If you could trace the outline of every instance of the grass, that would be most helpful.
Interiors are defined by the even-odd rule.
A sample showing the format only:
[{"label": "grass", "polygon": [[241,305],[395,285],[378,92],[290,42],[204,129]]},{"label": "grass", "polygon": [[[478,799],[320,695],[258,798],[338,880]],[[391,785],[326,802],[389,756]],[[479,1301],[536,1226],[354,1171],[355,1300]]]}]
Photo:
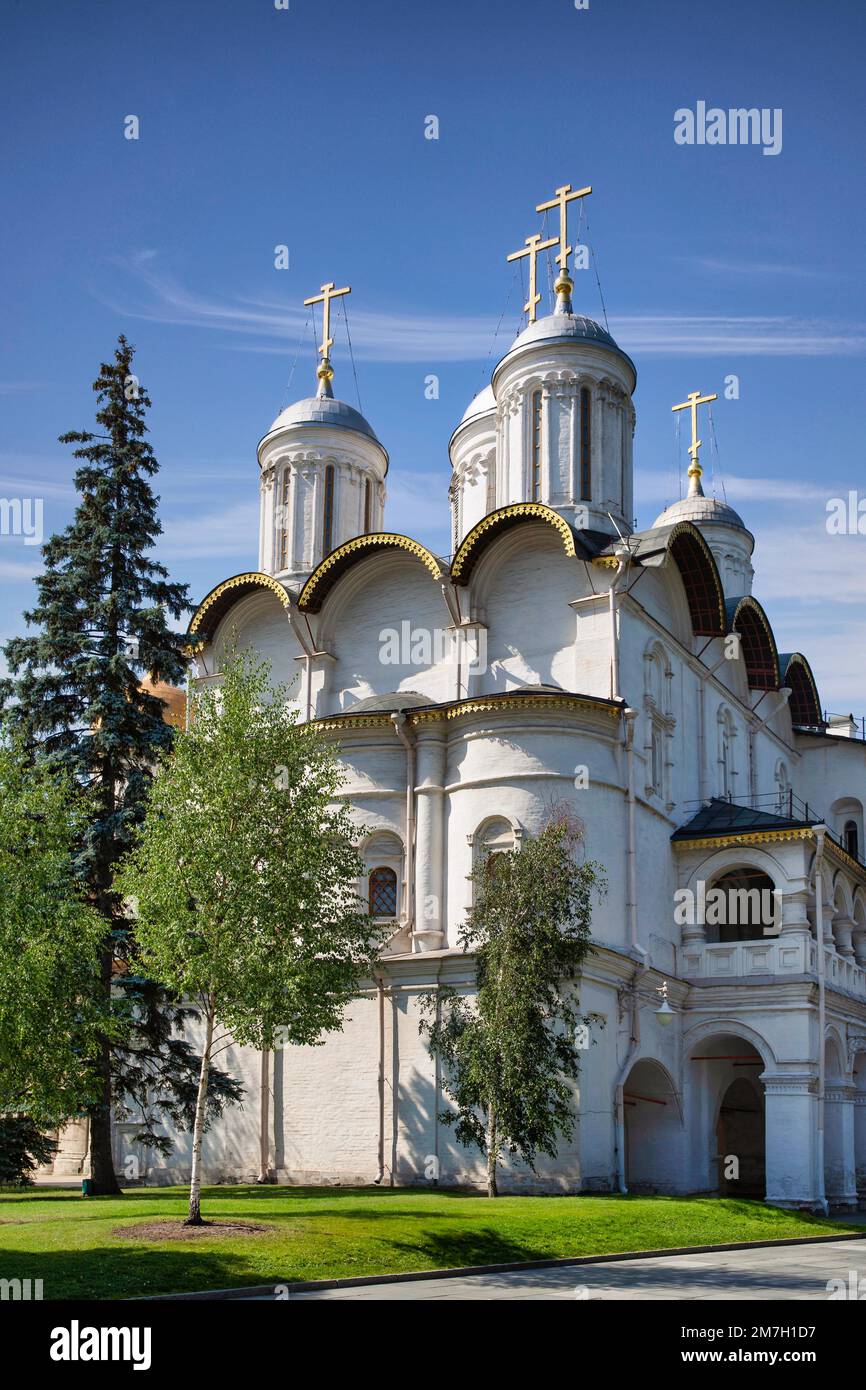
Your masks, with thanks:
[{"label": "grass", "polygon": [[101,1299],[324,1278],[374,1275],[445,1267],[840,1233],[852,1227],[743,1200],[712,1198],[617,1197],[504,1197],[494,1200],[451,1190],[252,1187],[208,1188],[203,1197],[204,1217],[255,1221],[271,1228],[267,1234],[161,1242],[117,1237],[112,1232],[119,1226],[186,1215],[186,1192],[177,1188],[131,1189],[120,1198],[85,1198],[67,1190],[42,1188],[0,1195],[0,1278],[42,1278],[45,1299]]}]

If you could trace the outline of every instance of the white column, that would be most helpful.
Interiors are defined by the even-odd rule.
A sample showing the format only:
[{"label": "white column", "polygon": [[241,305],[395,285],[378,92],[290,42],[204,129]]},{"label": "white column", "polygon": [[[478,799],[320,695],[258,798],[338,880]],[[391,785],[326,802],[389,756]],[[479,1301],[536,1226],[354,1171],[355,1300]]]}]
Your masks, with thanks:
[{"label": "white column", "polygon": [[444,881],[445,743],[444,736],[432,728],[428,733],[422,724],[417,736],[415,886],[416,919],[414,937],[416,949],[426,951],[439,949],[446,944],[444,924]]},{"label": "white column", "polygon": [[827,1085],[825,1100],[825,1124],[826,1146],[825,1169],[825,1194],[832,1210],[857,1210],[857,1191],[855,1161],[855,1139],[854,1086],[836,1083]]},{"label": "white column", "polygon": [[819,1201],[815,1138],[817,1119],[817,1103],[816,1084],[813,1077],[804,1075],[800,1077],[764,1076],[765,1110],[766,1202],[783,1207],[816,1209]]}]

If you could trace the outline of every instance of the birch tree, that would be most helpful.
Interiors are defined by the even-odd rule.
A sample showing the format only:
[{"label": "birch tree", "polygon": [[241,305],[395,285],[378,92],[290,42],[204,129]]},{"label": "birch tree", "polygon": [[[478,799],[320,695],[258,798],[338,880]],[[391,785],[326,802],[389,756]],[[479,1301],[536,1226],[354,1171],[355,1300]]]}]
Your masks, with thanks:
[{"label": "birch tree", "polygon": [[320,1044],[328,1032],[341,1029],[345,1010],[372,964],[381,931],[365,913],[356,889],[362,866],[354,845],[358,832],[338,794],[342,777],[332,749],[311,726],[298,723],[286,686],[271,687],[268,666],[249,653],[232,652],[224,659],[221,685],[193,692],[189,730],[179,732],[155,779],[148,811],[136,844],[116,881],[136,915],[136,939],[144,968],[178,995],[198,1003],[204,1034],[194,1126],[188,1224],[201,1225],[202,1142],[209,1069],[214,1059],[234,1043],[264,1050],[287,1044]]},{"label": "birch tree", "polygon": [[479,1149],[486,1159],[488,1196],[498,1196],[498,1171],[503,1153],[518,1157],[534,1172],[539,1152],[555,1158],[560,1137],[570,1138],[574,1130],[574,1081],[579,1073],[580,1047],[588,1041],[591,1019],[581,1014],[576,988],[581,966],[591,948],[591,908],[593,894],[605,886],[600,865],[580,858],[581,826],[560,809],[537,836],[525,835],[521,849],[495,855],[474,870],[475,902],[460,933],[459,946],[475,955],[476,993],[471,999],[449,988],[424,996],[421,1030],[444,1064],[442,1089],[453,1105],[439,1117],[454,1128],[459,1143]]}]

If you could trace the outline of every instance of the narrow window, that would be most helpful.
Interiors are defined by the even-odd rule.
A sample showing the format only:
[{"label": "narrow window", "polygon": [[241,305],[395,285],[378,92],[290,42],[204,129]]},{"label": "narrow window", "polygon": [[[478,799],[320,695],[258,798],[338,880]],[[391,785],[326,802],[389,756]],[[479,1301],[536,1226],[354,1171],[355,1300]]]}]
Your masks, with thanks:
[{"label": "narrow window", "polygon": [[654,726],[651,737],[651,769],[652,789],[658,795],[662,795],[663,789],[663,736],[661,730]]},{"label": "narrow window", "polygon": [[364,484],[364,534],[370,534],[372,527],[372,489],[369,477]]},{"label": "narrow window", "polygon": [[531,402],[532,416],[531,443],[531,500],[535,501],[539,500],[541,492],[541,471],[542,463],[541,456],[542,434],[542,391],[535,391],[532,396]]},{"label": "narrow window", "polygon": [[289,499],[290,477],[289,470],[287,469],[283,472],[280,502],[281,514],[279,519],[280,531],[279,554],[279,566],[282,571],[288,567],[289,544]]},{"label": "narrow window", "polygon": [[858,829],[856,822],[852,820],[845,822],[843,839],[845,849],[853,858],[859,858],[858,850],[859,846]]},{"label": "narrow window", "polygon": [[323,555],[327,556],[333,550],[333,522],[334,500],[334,465],[327,465],[325,470],[324,483],[323,528]]},{"label": "narrow window", "polygon": [[369,876],[369,916],[380,918],[395,918],[397,911],[397,876],[394,870],[388,867],[379,867],[372,870]]},{"label": "narrow window", "polygon": [[587,501],[591,499],[591,394],[588,388],[582,388],[580,392],[580,492],[581,500]]}]

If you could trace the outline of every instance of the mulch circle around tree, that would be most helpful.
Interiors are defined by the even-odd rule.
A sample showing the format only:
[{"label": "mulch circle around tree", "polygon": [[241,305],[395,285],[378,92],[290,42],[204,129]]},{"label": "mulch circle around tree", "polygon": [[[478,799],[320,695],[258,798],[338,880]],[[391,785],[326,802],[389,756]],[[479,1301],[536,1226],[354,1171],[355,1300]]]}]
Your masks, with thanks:
[{"label": "mulch circle around tree", "polygon": [[117,1237],[151,1241],[162,1240],[184,1240],[220,1236],[226,1237],[271,1234],[275,1228],[248,1222],[218,1221],[204,1221],[202,1225],[188,1226],[181,1220],[166,1219],[115,1228],[111,1234]]}]

